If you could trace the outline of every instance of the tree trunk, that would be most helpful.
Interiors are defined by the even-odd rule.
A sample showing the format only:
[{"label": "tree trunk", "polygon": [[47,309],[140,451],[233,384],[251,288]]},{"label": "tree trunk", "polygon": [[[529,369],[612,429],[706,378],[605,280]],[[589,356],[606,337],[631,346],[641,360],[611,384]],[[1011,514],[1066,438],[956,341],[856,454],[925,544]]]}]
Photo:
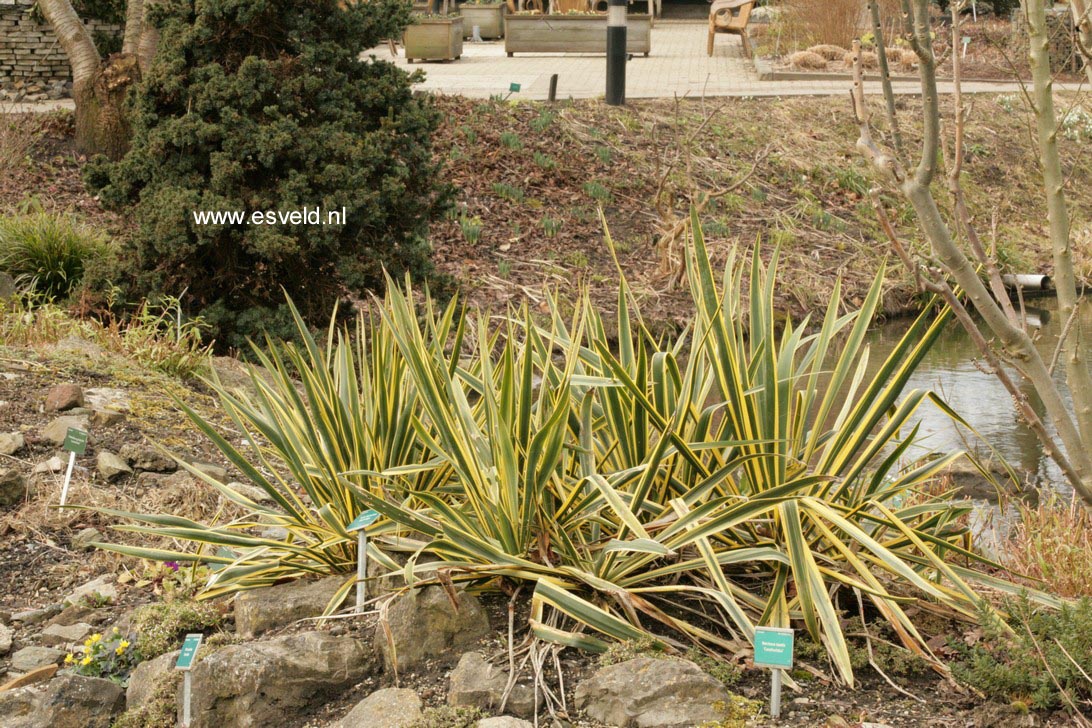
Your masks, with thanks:
[{"label": "tree trunk", "polygon": [[125,98],[129,87],[140,79],[140,70],[136,55],[116,54],[107,59],[100,69],[88,79],[73,85],[73,94],[76,106],[75,119],[77,149],[84,154],[103,154],[112,159],[120,159],[128,149],[130,134]]},{"label": "tree trunk", "polygon": [[[38,5],[57,36],[58,42],[68,57],[73,72],[73,95],[76,105],[76,143],[78,151],[89,155],[102,153],[113,159],[120,158],[128,148],[129,132],[124,101],[128,88],[141,77],[135,52],[123,52],[103,61],[88,31],[74,10],[70,0],[39,0]],[[125,44],[133,47],[144,35],[140,26],[131,31],[127,27]],[[127,20],[140,11],[143,18],[143,1],[133,0]]]},{"label": "tree trunk", "polygon": [[[1043,443],[1048,456],[1072,464],[1067,474],[1074,488],[1085,501],[1092,506],[1092,455],[1087,448],[1089,419],[1092,415],[1092,389],[1079,348],[1079,335],[1072,332],[1066,342],[1068,382],[1077,413],[1071,416],[1047,366],[1027,333],[1013,323],[995,300],[960,246],[956,243],[929,188],[935,176],[940,147],[940,113],[928,0],[902,0],[908,39],[917,54],[922,87],[924,129],[921,158],[916,169],[911,172],[875,147],[868,132],[861,80],[855,80],[855,100],[862,133],[858,145],[878,170],[893,180],[915,209],[920,225],[942,267],[957,282],[1005,349],[1008,359],[1034,387],[1058,433],[1063,453],[1058,453],[1058,443],[1046,437]],[[1036,115],[1039,122],[1041,151],[1048,196],[1048,214],[1055,251],[1055,276],[1060,277],[1059,302],[1066,320],[1074,310],[1076,299],[1068,295],[1073,289],[1073,271],[1068,242],[1068,224],[1057,152],[1049,70],[1045,40],[1033,25],[1031,36],[1032,65],[1035,84]],[[1039,19],[1042,28],[1043,0],[1028,0],[1029,20]],[[1061,290],[1063,284],[1069,289],[1064,296]]]},{"label": "tree trunk", "polygon": [[1060,312],[1064,326],[1072,319],[1073,324],[1062,342],[1068,383],[1083,443],[1092,443],[1092,378],[1083,355],[1085,340],[1078,309],[1081,304],[1077,289],[1070,237],[1070,222],[1064,190],[1065,178],[1058,151],[1058,129],[1053,98],[1053,82],[1049,53],[1049,39],[1046,24],[1046,8],[1044,0],[1028,0],[1026,16],[1028,24],[1030,54],[1036,122],[1054,263],[1054,278]]},{"label": "tree trunk", "polygon": [[137,54],[145,19],[145,3],[141,0],[128,0],[126,8],[126,18],[121,52],[127,54]]}]

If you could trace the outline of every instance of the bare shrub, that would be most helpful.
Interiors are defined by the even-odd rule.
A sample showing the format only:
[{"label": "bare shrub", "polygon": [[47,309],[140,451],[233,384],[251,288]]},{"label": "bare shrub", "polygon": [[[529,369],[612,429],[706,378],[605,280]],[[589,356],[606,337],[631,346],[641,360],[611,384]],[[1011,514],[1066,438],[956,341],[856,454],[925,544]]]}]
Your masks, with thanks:
[{"label": "bare shrub", "polygon": [[42,124],[33,115],[12,113],[12,105],[0,104],[0,179],[10,174],[27,163],[28,156]]},{"label": "bare shrub", "polygon": [[833,45],[848,49],[854,39],[860,36],[865,27],[864,4],[859,0],[785,0],[785,9],[804,30],[813,43],[825,45]]}]

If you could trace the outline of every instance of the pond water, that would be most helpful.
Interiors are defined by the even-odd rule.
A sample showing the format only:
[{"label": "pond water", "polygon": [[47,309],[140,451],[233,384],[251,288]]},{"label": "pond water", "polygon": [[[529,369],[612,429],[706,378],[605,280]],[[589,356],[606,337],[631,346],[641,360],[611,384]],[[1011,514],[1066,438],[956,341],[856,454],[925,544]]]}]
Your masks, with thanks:
[{"label": "pond water", "polygon": [[[1021,421],[1010,396],[996,378],[982,367],[979,352],[964,329],[953,321],[908,383],[908,389],[931,389],[939,394],[974,427],[975,433],[957,426],[934,406],[928,405],[919,410],[924,449],[944,452],[959,449],[969,450],[984,459],[991,459],[991,446],[1029,483],[1044,483],[1067,495],[1072,491],[1057,465],[1045,454],[1037,438]],[[1028,321],[1040,324],[1034,329],[1037,348],[1048,363],[1054,353],[1063,322],[1059,321],[1056,302],[1051,298],[1039,298],[1028,302],[1026,308]],[[871,334],[872,360],[876,363],[891,350],[909,325],[907,321],[895,321],[878,327]],[[1013,377],[1041,417],[1044,410],[1033,389],[1012,372]],[[1084,306],[1081,313],[1084,330],[1092,330],[1092,307]],[[1059,364],[1055,373],[1055,379],[1062,384],[1063,396],[1068,404],[1070,397],[1064,386],[1064,365]]]}]

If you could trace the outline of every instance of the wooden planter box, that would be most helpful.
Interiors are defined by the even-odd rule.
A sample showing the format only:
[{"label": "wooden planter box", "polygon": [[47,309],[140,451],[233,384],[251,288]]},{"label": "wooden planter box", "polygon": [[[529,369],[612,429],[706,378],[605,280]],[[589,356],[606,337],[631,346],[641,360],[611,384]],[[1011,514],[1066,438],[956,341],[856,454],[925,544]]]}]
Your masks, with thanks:
[{"label": "wooden planter box", "polygon": [[463,42],[463,18],[459,16],[450,18],[423,18],[406,27],[403,39],[404,54],[408,63],[417,60],[456,60],[461,57]]},{"label": "wooden planter box", "polygon": [[501,38],[504,34],[504,19],[506,7],[504,3],[497,3],[488,5],[474,5],[464,4],[460,5],[459,12],[463,19],[463,26],[464,38],[472,37],[474,26],[479,26],[482,39],[494,39]]},{"label": "wooden planter box", "polygon": [[[516,53],[606,53],[606,15],[587,15],[581,16],[559,15],[507,15],[505,19],[505,50],[510,58]],[[642,54],[647,57],[650,52],[652,19],[650,15],[632,15],[627,15],[627,52],[631,54]]]}]

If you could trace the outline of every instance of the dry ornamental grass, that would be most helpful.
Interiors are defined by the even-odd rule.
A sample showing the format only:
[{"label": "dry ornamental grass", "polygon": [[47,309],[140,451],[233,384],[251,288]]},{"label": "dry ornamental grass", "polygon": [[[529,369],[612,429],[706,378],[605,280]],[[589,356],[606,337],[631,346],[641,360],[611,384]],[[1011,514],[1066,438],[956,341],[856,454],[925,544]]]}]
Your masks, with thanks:
[{"label": "dry ornamental grass", "polygon": [[1010,537],[1001,547],[1002,562],[1014,571],[1042,582],[1046,589],[1061,596],[1075,598],[1085,596],[1092,597],[1092,512],[1074,495],[1068,502],[1054,494],[1036,506],[1020,505],[1018,509],[1020,517]]}]

